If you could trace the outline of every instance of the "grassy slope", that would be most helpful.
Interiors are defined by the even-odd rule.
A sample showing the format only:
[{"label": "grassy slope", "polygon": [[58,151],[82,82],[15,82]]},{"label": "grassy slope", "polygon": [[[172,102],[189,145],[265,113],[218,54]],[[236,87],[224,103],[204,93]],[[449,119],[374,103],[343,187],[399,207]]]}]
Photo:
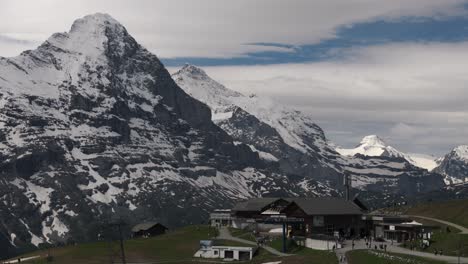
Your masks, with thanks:
[{"label": "grassy slope", "polygon": [[[444,220],[468,227],[468,200],[454,200],[450,201],[426,203],[413,206],[405,209],[404,213],[414,215],[426,216]],[[462,235],[458,234],[459,231],[452,227],[450,227],[451,232],[447,232],[446,228],[447,227],[437,222],[433,222],[421,219],[417,220],[425,224],[442,226],[440,230],[434,232],[431,245],[426,251],[429,252],[434,252],[435,249],[439,250],[443,250],[444,255],[458,256],[459,243],[461,242],[462,256],[468,256],[468,235]]]},{"label": "grassy slope", "polygon": [[[320,250],[316,250],[296,245],[293,240],[287,240],[287,253],[297,255],[298,257],[302,257],[306,259],[312,263],[322,263],[326,264],[331,263],[337,263],[337,258],[335,253],[333,252]],[[278,238],[266,243],[271,247],[281,252],[282,250],[282,238]]]},{"label": "grassy slope", "polygon": [[251,241],[256,242],[255,236],[252,233],[252,232],[246,230],[229,227],[229,230],[232,236],[244,239]]},{"label": "grassy slope", "polygon": [[423,258],[405,255],[385,253],[382,253],[378,255],[373,254],[368,250],[354,250],[356,251],[351,251],[347,253],[348,263],[353,264],[409,264],[407,263],[416,264],[441,264],[445,262],[436,261]]},{"label": "grassy slope", "polygon": [[[203,226],[189,226],[167,234],[153,238],[141,239],[134,239],[125,241],[125,250],[127,259],[132,262],[145,261],[181,261],[182,264],[186,260],[191,261],[193,254],[199,249],[199,240],[208,239],[216,235],[216,230]],[[109,244],[105,242],[97,242],[52,249],[52,254],[54,258],[54,263],[65,263],[69,264],[80,263],[108,263],[110,258],[109,255]],[[27,255],[37,255],[42,252],[35,252]],[[116,242],[113,245],[115,249],[119,248]]]},{"label": "grassy slope", "polygon": [[[158,237],[143,239],[134,239],[125,241],[125,250],[128,262],[139,262],[190,263],[197,263],[196,259],[192,258],[193,254],[199,249],[199,240],[208,239],[215,236],[216,232],[212,229],[205,226],[188,226]],[[52,249],[52,254],[55,260],[51,263],[80,264],[109,263],[108,244],[104,242],[98,242]],[[311,263],[334,264],[339,263],[333,253],[305,249],[294,256],[281,258],[274,256],[260,248],[253,261],[248,263],[257,264],[268,262],[279,261],[283,264],[294,264]],[[230,241],[217,241],[218,244],[222,243],[233,246],[243,246],[239,243]],[[47,263],[43,260],[33,260],[25,263]],[[28,256],[41,254],[43,252],[33,252]]]},{"label": "grassy slope", "polygon": [[405,213],[415,215],[419,215],[436,218],[444,220],[458,224],[463,226],[468,227],[468,199],[463,200],[456,200],[441,202],[434,202],[421,204],[413,206],[407,209]]},{"label": "grassy slope", "polygon": [[[444,255],[458,256],[458,251],[461,247],[461,256],[468,256],[468,235],[464,234],[464,235],[459,234],[455,232],[448,232],[443,228],[440,230],[435,231],[433,236],[431,240],[431,246],[424,250],[418,247],[420,245],[419,241],[413,241],[415,247],[416,245],[416,250],[432,253],[436,250],[442,250]],[[405,246],[409,247],[410,243]]]}]

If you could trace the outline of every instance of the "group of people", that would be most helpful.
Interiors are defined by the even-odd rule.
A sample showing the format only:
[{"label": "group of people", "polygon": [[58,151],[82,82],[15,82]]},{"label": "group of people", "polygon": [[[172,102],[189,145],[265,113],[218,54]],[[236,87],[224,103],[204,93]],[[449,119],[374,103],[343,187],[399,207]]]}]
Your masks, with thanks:
[{"label": "group of people", "polygon": [[340,255],[339,262],[341,263],[346,262],[346,256],[344,255]]},{"label": "group of people", "polygon": [[260,247],[264,246],[265,242],[265,239],[266,241],[267,237],[256,237],[257,246]]}]

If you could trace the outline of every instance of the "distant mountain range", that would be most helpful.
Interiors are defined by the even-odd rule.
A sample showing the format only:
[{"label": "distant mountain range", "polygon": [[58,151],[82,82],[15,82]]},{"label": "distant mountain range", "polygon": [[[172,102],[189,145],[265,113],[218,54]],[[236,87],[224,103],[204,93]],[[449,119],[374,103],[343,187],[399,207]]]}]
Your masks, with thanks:
[{"label": "distant mountain range", "polygon": [[410,154],[404,153],[386,144],[382,139],[375,135],[370,135],[364,137],[359,144],[355,148],[351,149],[347,149],[339,147],[336,148],[336,151],[345,156],[353,156],[357,154],[368,156],[379,156],[392,157],[403,158],[412,164],[419,167],[426,169],[430,171],[434,169],[438,165],[436,161],[437,158],[428,155],[420,154]]},{"label": "distant mountain range", "polygon": [[455,148],[449,153],[443,157],[438,160],[438,166],[433,170],[446,176],[446,184],[457,184],[468,183],[468,145],[463,145]]},{"label": "distant mountain range", "polygon": [[55,34],[36,49],[27,51],[14,58],[0,58],[0,220],[0,258],[45,244],[96,240],[104,224],[117,218],[125,221],[129,226],[146,220],[157,220],[169,226],[176,226],[205,222],[211,210],[218,207],[230,207],[236,200],[259,196],[343,196],[343,175],[351,175],[354,190],[368,204],[375,207],[445,189],[447,176],[461,180],[467,160],[463,158],[463,148],[446,157],[439,167],[431,171],[418,167],[404,155],[392,151],[375,137],[367,138],[362,149],[371,149],[364,153],[348,150],[348,154],[342,156],[326,138],[324,132],[307,114],[279,104],[270,99],[232,91],[210,78],[202,69],[187,65],[171,76],[159,59],[137,43],[121,24],[107,14],[95,14],[76,20],[69,32]]},{"label": "distant mountain range", "polygon": [[[342,190],[342,177],[346,172],[352,176],[354,188],[365,190],[367,194],[375,192],[380,194],[376,196],[407,194],[432,190],[444,187],[443,178],[440,174],[433,173],[413,165],[395,151],[390,155],[383,155],[383,150],[372,156],[359,153],[352,153],[358,155],[340,155],[326,138],[322,129],[306,114],[277,103],[270,99],[253,95],[247,96],[229,89],[209,77],[203,70],[192,65],[187,65],[172,75],[176,83],[190,95],[208,105],[212,112],[213,121],[237,141],[248,145],[265,160],[276,161],[283,172],[304,179],[315,179],[332,188]],[[384,145],[377,141],[377,137],[367,137],[364,145]],[[373,200],[379,200],[374,195]]]},{"label": "distant mountain range", "polygon": [[339,147],[336,147],[336,151],[345,156],[353,156],[357,154],[373,157],[391,157],[402,158],[414,165],[421,168],[439,173],[445,176],[445,181],[447,185],[468,182],[468,145],[462,145],[455,148],[443,157],[439,158],[430,155],[410,153],[404,153],[386,144],[382,139],[375,135],[371,135],[363,138],[360,143],[354,149],[347,149]]}]

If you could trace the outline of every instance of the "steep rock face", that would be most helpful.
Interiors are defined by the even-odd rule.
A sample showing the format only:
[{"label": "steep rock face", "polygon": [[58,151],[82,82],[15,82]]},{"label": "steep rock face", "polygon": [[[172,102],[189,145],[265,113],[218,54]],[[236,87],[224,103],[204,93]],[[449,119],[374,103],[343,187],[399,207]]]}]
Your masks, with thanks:
[{"label": "steep rock face", "polygon": [[128,227],[143,220],[156,219],[171,226],[203,222],[210,210],[216,207],[230,206],[234,200],[254,196],[287,196],[319,194],[331,194],[332,190],[312,180],[304,181],[288,176],[259,158],[259,154],[244,144],[240,144],[211,121],[211,111],[206,105],[194,99],[178,87],[157,57],[139,45],[117,21],[105,14],[95,14],[75,21],[69,33],[56,33],[35,50],[23,52],[20,56],[12,58],[0,58],[0,217],[0,237],[1,257],[44,243],[95,240],[102,227],[102,223],[114,217],[121,217],[128,223]]},{"label": "steep rock face", "polygon": [[229,89],[212,79],[201,69],[192,65],[185,65],[182,69],[172,75],[177,84],[193,97],[205,103],[211,108],[213,121],[235,139],[248,145],[262,157],[267,160],[278,162],[282,171],[304,177],[322,180],[335,187],[339,187],[338,183],[342,175],[336,169],[336,161],[333,160],[336,154],[329,146],[322,129],[313,122],[310,117],[298,111],[284,107],[267,98],[261,98],[254,95],[247,96]]},{"label": "steep rock face", "polygon": [[441,175],[429,172],[413,165],[407,160],[407,156],[388,146],[376,136],[367,136],[356,149],[350,150],[344,155],[340,155],[327,140],[321,128],[315,124],[307,114],[283,106],[267,98],[262,98],[255,96],[247,96],[229,89],[212,79],[201,69],[191,65],[187,65],[173,75],[174,80],[189,94],[211,107],[213,121],[235,139],[248,145],[264,159],[270,161],[270,166],[277,162],[281,171],[294,174],[297,178],[314,179],[334,188],[342,189],[343,173],[351,174],[353,187],[373,194],[369,198],[374,200],[392,197],[400,197],[444,187]]},{"label": "steep rock face", "polygon": [[468,145],[462,145],[455,148],[449,153],[444,157],[442,158],[438,167],[434,169],[434,171],[442,174],[445,176],[445,180],[447,184],[456,184],[468,182]]}]

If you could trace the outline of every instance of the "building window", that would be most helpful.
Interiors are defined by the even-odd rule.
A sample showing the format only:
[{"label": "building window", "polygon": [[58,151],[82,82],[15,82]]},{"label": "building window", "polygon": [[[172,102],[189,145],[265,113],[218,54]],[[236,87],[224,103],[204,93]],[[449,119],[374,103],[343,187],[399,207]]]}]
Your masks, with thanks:
[{"label": "building window", "polygon": [[318,227],[323,227],[324,225],[324,216],[313,216],[313,226]]},{"label": "building window", "polygon": [[218,255],[218,250],[214,250],[214,255]]}]

